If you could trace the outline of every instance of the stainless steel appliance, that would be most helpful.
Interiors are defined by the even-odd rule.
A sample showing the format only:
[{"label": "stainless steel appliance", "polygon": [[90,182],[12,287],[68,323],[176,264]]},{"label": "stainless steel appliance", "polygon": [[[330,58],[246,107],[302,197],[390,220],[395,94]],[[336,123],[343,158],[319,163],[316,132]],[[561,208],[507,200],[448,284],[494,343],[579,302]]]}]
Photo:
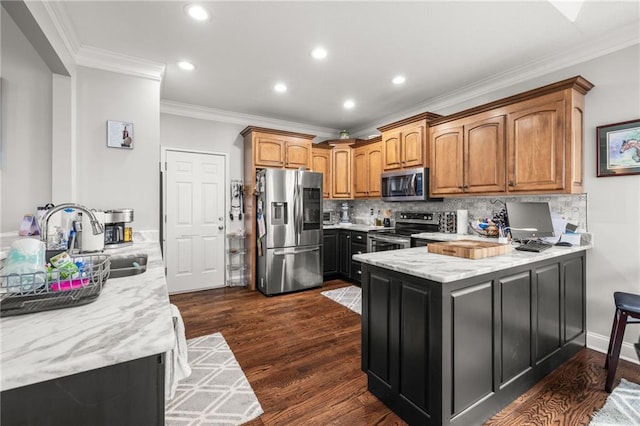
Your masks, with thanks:
[{"label": "stainless steel appliance", "polygon": [[260,240],[258,249],[257,274],[257,287],[263,294],[272,295],[306,289],[321,286],[323,281],[322,266],[323,262],[322,253],[323,232],[322,227],[323,212],[322,191],[322,174],[306,171],[271,169],[265,169],[257,173],[257,182],[258,198],[256,203],[258,226]]},{"label": "stainless steel appliance", "polygon": [[391,230],[372,231],[368,233],[368,252],[372,252],[393,250],[411,247],[411,235],[426,232],[439,232],[440,222],[440,213],[434,212],[397,212],[395,220],[395,228]]},{"label": "stainless steel appliance", "polygon": [[443,198],[433,198],[429,197],[429,173],[427,168],[416,168],[414,169],[405,169],[398,171],[383,172],[381,177],[382,199],[386,201],[443,201]]},{"label": "stainless steel appliance", "polygon": [[132,244],[132,229],[129,225],[134,219],[134,213],[133,209],[113,209],[104,211],[104,237],[105,249],[112,248],[117,248],[127,246]]},{"label": "stainless steel appliance", "polygon": [[333,210],[323,210],[323,225],[332,225],[336,224],[337,221],[336,214]]}]

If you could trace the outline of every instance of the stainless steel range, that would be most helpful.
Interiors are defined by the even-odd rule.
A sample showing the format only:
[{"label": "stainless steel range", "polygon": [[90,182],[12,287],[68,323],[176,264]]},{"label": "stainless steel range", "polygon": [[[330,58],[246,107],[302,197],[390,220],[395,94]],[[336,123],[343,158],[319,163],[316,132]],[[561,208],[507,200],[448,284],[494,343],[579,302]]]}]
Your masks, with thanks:
[{"label": "stainless steel range", "polygon": [[368,233],[368,252],[374,252],[401,249],[411,247],[411,235],[414,234],[428,232],[439,232],[440,228],[440,219],[441,213],[437,212],[396,212],[395,229],[377,231]]}]

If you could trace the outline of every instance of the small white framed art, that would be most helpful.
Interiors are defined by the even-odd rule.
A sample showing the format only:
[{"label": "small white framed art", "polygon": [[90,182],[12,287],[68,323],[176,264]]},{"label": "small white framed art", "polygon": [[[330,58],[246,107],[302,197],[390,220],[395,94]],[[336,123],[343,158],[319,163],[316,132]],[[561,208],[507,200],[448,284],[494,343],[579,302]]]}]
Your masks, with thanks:
[{"label": "small white framed art", "polygon": [[109,120],[107,122],[107,146],[109,147],[116,148],[133,149],[133,142],[134,138],[133,131],[133,123],[129,122]]}]

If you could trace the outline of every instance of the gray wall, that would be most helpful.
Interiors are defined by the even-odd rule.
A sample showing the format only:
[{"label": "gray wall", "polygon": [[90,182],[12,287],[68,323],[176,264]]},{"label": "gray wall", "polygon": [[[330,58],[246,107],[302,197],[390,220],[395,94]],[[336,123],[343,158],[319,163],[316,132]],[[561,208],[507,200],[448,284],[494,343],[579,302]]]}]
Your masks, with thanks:
[{"label": "gray wall", "polygon": [[0,233],[18,230],[24,213],[34,213],[37,206],[51,201],[51,177],[52,74],[47,66],[5,10],[0,7],[1,21],[1,67],[2,103],[0,161],[1,179]]},{"label": "gray wall", "polygon": [[[134,208],[134,230],[157,230],[159,226],[159,195],[160,121],[160,82],[148,79],[78,66],[77,75],[77,92],[78,98],[77,111],[78,132],[77,145],[78,177],[78,202],[93,209]],[[133,150],[107,147],[107,119],[134,123]]]}]

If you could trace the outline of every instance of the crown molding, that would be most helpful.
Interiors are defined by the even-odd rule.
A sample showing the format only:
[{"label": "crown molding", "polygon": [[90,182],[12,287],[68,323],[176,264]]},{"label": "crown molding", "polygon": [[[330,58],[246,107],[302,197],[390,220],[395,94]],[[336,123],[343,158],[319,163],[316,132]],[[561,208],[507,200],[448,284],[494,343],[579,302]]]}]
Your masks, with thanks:
[{"label": "crown molding", "polygon": [[79,40],[68,13],[64,2],[43,2],[44,7],[68,50],[70,51],[76,65],[88,67],[160,81],[164,75],[166,64],[161,63],[122,54],[90,46],[83,45]]},{"label": "crown molding", "polygon": [[79,50],[81,46],[67,12],[66,7],[64,2],[46,2],[45,0],[42,4],[48,14],[64,44],[75,60],[75,55]]},{"label": "crown molding", "polygon": [[155,80],[160,81],[163,77],[166,66],[164,64],[139,58],[121,54],[106,50],[93,47],[82,46],[75,56],[78,65],[88,67]]},{"label": "crown molding", "polygon": [[340,133],[339,129],[309,125],[307,124],[248,114],[235,112],[166,100],[161,100],[160,107],[160,112],[162,113],[204,120],[221,122],[246,126],[254,126],[289,131],[293,131],[298,133],[313,134],[318,138],[334,138]]},{"label": "crown molding", "polygon": [[431,98],[407,110],[379,118],[350,132],[357,135],[365,134],[385,123],[396,121],[404,117],[416,114],[422,111],[436,111],[443,110],[511,86],[578,64],[609,54],[640,43],[640,29],[634,24],[620,28],[594,40],[590,40],[566,50],[556,52],[541,59],[529,62],[460,88],[442,95]]}]

